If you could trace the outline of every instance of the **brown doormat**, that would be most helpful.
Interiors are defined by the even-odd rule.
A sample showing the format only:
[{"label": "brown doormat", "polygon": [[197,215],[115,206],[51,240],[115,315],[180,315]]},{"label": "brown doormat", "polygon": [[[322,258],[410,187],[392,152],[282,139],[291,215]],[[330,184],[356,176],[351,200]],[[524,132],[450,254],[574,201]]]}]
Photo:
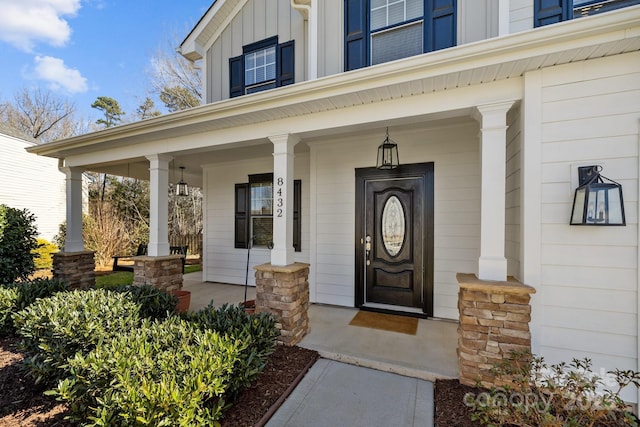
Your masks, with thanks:
[{"label": "brown doormat", "polygon": [[418,318],[401,316],[365,311],[359,311],[350,322],[350,325],[390,331],[412,335],[416,335],[418,324]]}]

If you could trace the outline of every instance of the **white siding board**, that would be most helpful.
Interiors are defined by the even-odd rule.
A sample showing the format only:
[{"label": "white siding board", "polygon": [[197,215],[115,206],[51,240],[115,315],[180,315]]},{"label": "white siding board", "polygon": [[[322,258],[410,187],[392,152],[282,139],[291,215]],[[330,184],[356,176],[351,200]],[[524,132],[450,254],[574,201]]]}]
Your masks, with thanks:
[{"label": "white siding board", "polygon": [[[637,306],[637,302],[633,291],[623,291],[608,289],[583,289],[578,284],[575,286],[551,286],[545,287],[543,300],[547,307],[563,307],[568,310],[578,309],[591,310],[595,316],[609,312],[613,312],[635,314]],[[582,325],[576,322],[572,328],[581,329]],[[615,324],[608,323],[611,328],[615,328]],[[550,317],[549,321],[551,324],[554,320]]]},{"label": "white siding board", "polygon": [[628,268],[624,269],[616,268],[602,268],[598,266],[585,266],[579,267],[564,265],[549,265],[544,267],[542,278],[546,286],[564,286],[572,284],[581,288],[586,289],[590,288],[601,289],[605,288],[614,290],[633,291],[637,290],[637,278],[635,269]]},{"label": "white siding board", "polygon": [[[640,76],[638,72],[639,53],[631,53],[548,68],[542,71],[541,99],[542,129],[541,284],[536,297],[544,316],[538,316],[537,341],[542,355],[563,360],[587,356],[606,369],[630,367],[637,370],[638,268],[638,115],[640,109]],[[590,164],[603,164],[603,174],[623,184],[627,227],[573,227],[568,225],[575,186],[576,167]],[[638,400],[634,392],[628,398],[632,401]]]},{"label": "white siding board", "polygon": [[36,218],[36,225],[39,236],[49,241],[58,233],[59,225],[66,219],[66,191],[65,174],[59,171],[57,159],[38,156],[26,152],[25,148],[33,146],[32,143],[0,133],[0,203],[16,209],[28,209]]}]

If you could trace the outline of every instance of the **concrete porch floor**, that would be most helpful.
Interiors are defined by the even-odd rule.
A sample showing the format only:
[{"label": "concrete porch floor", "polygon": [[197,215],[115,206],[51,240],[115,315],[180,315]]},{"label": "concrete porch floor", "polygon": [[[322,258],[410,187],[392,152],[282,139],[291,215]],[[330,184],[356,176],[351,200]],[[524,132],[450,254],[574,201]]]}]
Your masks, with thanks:
[{"label": "concrete porch floor", "polygon": [[[433,381],[438,378],[458,378],[457,356],[457,322],[426,319],[419,319],[417,335],[411,335],[348,325],[359,309],[312,304],[309,311],[310,323],[310,332],[299,344],[299,346],[315,350],[324,358],[426,380]],[[220,306],[225,303],[236,304],[244,300],[244,286],[204,282],[200,272],[184,275],[184,290],[192,291],[190,310],[196,310],[206,307],[212,299],[215,306]],[[255,287],[248,287],[247,299],[255,299]]]}]

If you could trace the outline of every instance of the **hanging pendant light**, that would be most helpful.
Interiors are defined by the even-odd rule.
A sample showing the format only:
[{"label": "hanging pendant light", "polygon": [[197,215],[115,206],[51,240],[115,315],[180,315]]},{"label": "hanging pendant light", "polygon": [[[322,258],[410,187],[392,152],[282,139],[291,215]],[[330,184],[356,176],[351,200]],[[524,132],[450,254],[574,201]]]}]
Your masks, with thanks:
[{"label": "hanging pendant light", "polygon": [[378,147],[376,167],[377,169],[386,170],[396,169],[399,165],[398,148],[396,143],[389,139],[389,135],[388,128],[387,126],[386,132],[386,136],[384,142]]},{"label": "hanging pendant light", "polygon": [[570,225],[611,226],[624,226],[626,223],[622,192],[622,186],[618,183],[601,175],[602,166],[589,166],[585,167],[579,167],[579,185],[575,192],[571,217]]},{"label": "hanging pendant light", "polygon": [[180,167],[181,171],[181,180],[177,183],[176,188],[176,195],[179,196],[188,196],[189,192],[188,189],[188,185],[184,180],[184,171],[185,167],[182,166]]}]

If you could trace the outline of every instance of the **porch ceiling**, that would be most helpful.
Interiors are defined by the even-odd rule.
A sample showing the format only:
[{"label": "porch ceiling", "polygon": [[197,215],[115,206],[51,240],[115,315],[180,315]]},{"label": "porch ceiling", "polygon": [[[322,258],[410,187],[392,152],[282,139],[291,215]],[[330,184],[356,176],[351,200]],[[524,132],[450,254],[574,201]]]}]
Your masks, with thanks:
[{"label": "porch ceiling", "polygon": [[[303,139],[348,132],[373,125],[406,123],[468,115],[476,104],[520,97],[522,88],[518,78],[527,72],[561,64],[640,50],[640,5],[604,14],[583,18],[515,34],[460,46],[297,84],[277,89],[244,96],[30,148],[30,152],[63,159],[73,165],[95,164],[98,152],[107,163],[117,164],[158,152],[182,156],[199,155],[204,151],[232,148],[251,151],[264,144],[270,147],[267,136],[294,132]],[[492,98],[488,100],[477,96],[473,89],[509,80],[511,84],[503,91],[486,91]],[[445,97],[445,91],[456,91],[456,96]],[[395,107],[404,105],[399,112]]]}]

